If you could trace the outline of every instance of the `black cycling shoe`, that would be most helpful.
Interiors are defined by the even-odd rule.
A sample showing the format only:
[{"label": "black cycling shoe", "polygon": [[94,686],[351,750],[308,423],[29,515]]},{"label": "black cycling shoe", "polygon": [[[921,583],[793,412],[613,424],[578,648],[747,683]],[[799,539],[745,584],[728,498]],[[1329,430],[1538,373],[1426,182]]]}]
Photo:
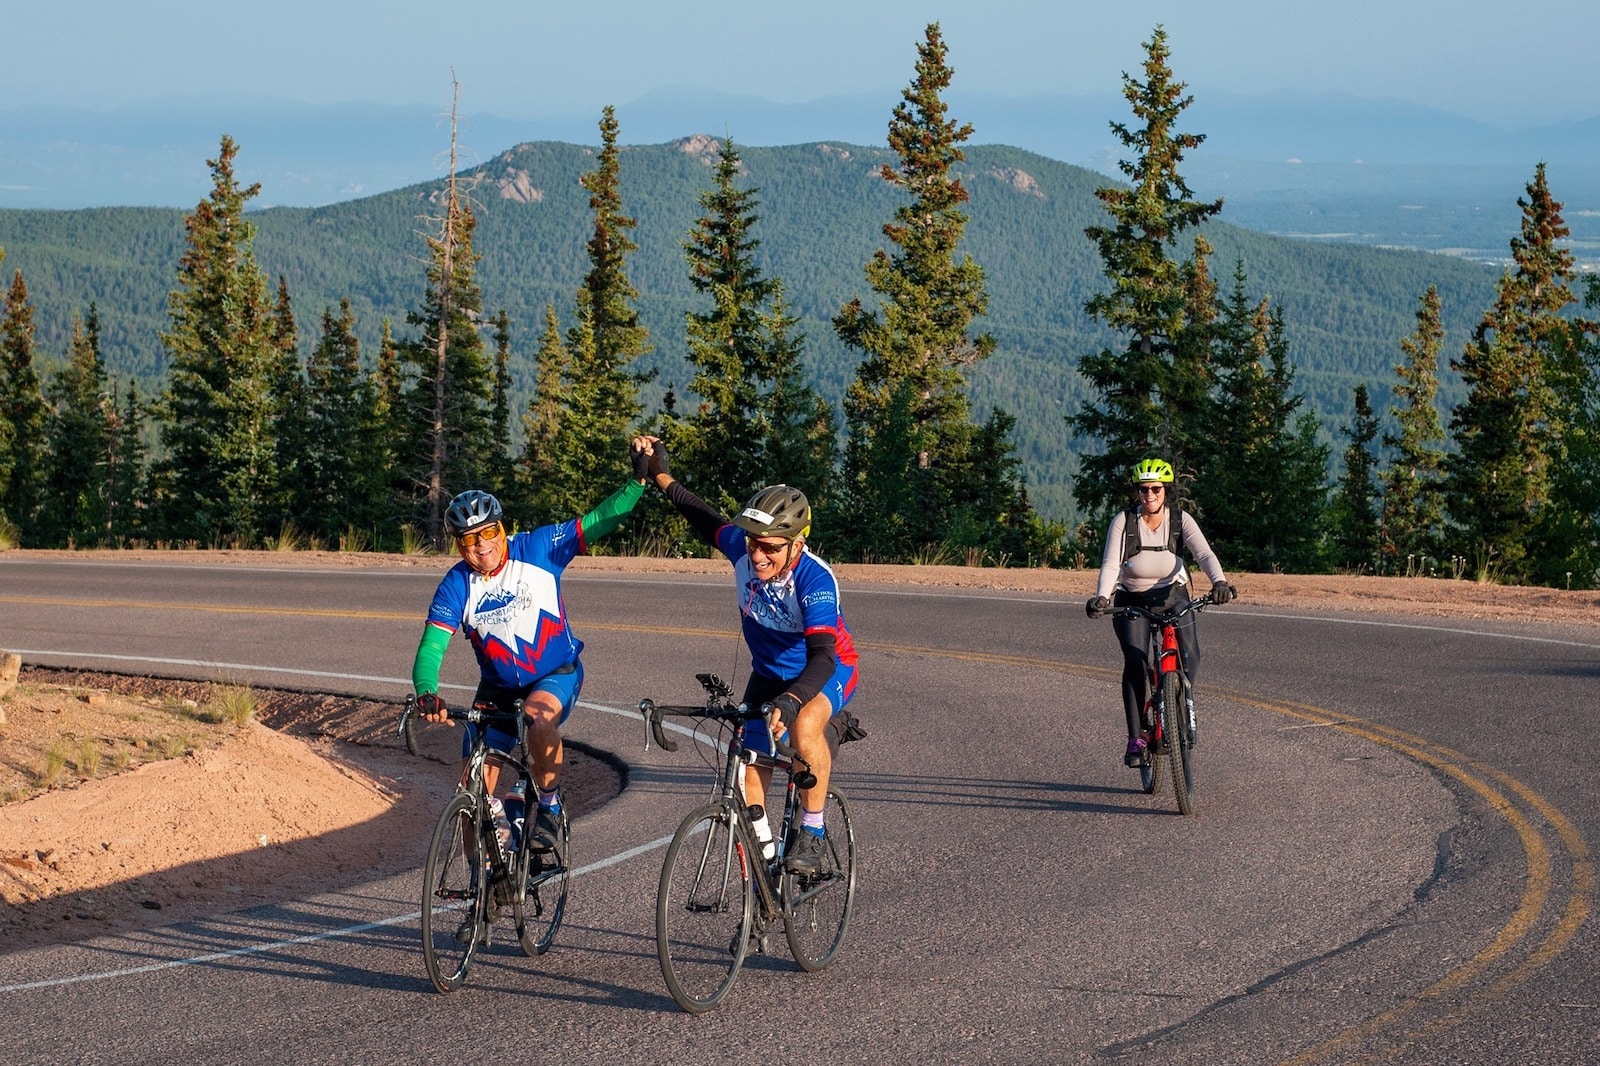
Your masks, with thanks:
[{"label": "black cycling shoe", "polygon": [[793,874],[814,875],[821,872],[826,853],[826,847],[824,837],[804,828],[795,834],[794,843],[786,854],[784,861],[784,869]]},{"label": "black cycling shoe", "polygon": [[560,837],[560,827],[561,813],[539,804],[532,830],[528,836],[528,844],[536,850],[547,851],[555,849]]}]

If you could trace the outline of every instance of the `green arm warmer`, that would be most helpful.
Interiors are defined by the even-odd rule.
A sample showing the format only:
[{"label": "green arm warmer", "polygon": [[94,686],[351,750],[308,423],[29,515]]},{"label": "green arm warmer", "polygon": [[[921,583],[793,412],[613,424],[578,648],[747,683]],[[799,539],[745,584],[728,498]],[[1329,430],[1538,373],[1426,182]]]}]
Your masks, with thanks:
[{"label": "green arm warmer", "polygon": [[413,689],[419,694],[437,692],[440,669],[452,634],[437,626],[429,624],[424,626],[424,632],[415,657],[412,669]]},{"label": "green arm warmer", "polygon": [[608,497],[580,519],[580,529],[585,546],[614,532],[644,494],[644,486],[631,478],[626,484]]}]

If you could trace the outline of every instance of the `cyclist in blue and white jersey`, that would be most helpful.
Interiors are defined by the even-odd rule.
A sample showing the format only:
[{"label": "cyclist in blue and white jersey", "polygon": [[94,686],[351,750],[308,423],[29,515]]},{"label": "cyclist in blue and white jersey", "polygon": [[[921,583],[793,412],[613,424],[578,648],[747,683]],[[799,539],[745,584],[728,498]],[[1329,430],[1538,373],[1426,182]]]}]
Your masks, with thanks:
[{"label": "cyclist in blue and white jersey", "polygon": [[[803,829],[784,861],[788,871],[814,874],[820,867],[823,848],[824,812],[833,752],[842,737],[849,740],[850,717],[842,713],[856,692],[859,659],[841,609],[839,585],[831,568],[805,545],[812,515],[804,492],[786,485],[771,485],[754,494],[735,518],[729,520],[671,476],[665,445],[655,437],[638,437],[633,441],[634,455],[647,454],[649,476],[700,536],[733,563],[743,637],[750,651],[752,670],[741,701],[751,707],[771,705],[770,729],[777,735],[787,726],[789,741],[816,777],[816,784],[802,791]],[[771,779],[771,767],[747,767],[745,786],[746,801],[753,804],[764,798]],[[766,729],[757,721],[758,737],[746,736],[756,746],[764,746]]]},{"label": "cyclist in blue and white jersey", "polygon": [[[594,542],[614,531],[643,495],[646,472],[643,458],[636,461],[635,477],[584,516],[507,536],[500,501],[487,492],[468,490],[456,496],[447,507],[444,523],[462,558],[442,579],[432,600],[411,673],[419,710],[427,720],[448,722],[445,703],[438,695],[439,670],[451,636],[463,630],[477,659],[481,677],[473,703],[489,703],[508,714],[518,698],[524,700],[526,755],[538,796],[538,809],[528,841],[535,847],[553,847],[560,813],[559,778],[564,756],[559,729],[571,712],[585,677],[580,657],[584,643],[570,629],[559,582],[564,568]],[[492,727],[487,735],[492,749],[509,754],[517,741],[514,732]],[[495,795],[499,766],[491,759],[484,767],[488,794]],[[473,737],[470,728],[463,744],[463,755],[470,753]]]}]

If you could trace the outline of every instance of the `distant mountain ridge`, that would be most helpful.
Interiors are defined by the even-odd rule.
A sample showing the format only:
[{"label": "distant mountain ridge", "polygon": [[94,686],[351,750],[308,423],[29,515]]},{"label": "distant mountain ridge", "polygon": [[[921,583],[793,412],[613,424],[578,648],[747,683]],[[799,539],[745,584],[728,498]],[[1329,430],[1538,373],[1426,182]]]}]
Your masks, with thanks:
[{"label": "distant mountain ridge", "polygon": [[[315,105],[257,97],[223,96],[139,104],[105,112],[65,109],[0,109],[0,207],[191,206],[205,193],[204,160],[225,131],[241,144],[241,161],[261,177],[265,205],[320,206],[436,178],[446,135],[440,109],[357,103]],[[1538,161],[1574,168],[1600,168],[1600,118],[1511,131],[1407,102],[1328,93],[1279,92],[1265,95],[1211,94],[1198,97],[1184,115],[1184,128],[1208,138],[1193,159],[1212,157],[1255,162],[1383,166],[1514,167],[1530,173]],[[680,86],[647,94],[617,107],[624,144],[662,144],[696,132],[732,136],[741,145],[776,146],[832,140],[881,145],[896,95],[864,94],[829,96],[797,105]],[[1061,161],[1114,174],[1118,149],[1108,124],[1128,119],[1126,103],[1118,94],[1002,96],[949,91],[952,115],[975,126],[974,144],[1010,144]],[[465,111],[460,143],[485,158],[507,145],[547,140],[595,144],[598,115],[511,119]]]},{"label": "distant mountain ridge", "polygon": [[[1072,514],[1069,484],[1077,460],[1063,420],[1085,398],[1076,360],[1115,339],[1083,316],[1084,302],[1104,287],[1100,261],[1083,228],[1105,220],[1093,191],[1106,177],[1010,146],[974,146],[959,170],[971,193],[966,247],[985,270],[991,307],[977,327],[994,334],[999,351],[972,374],[973,408],[981,419],[995,405],[1016,415],[1019,451],[1036,505],[1053,518]],[[1245,264],[1251,299],[1269,295],[1284,311],[1299,385],[1331,435],[1341,431],[1355,383],[1367,382],[1379,411],[1385,410],[1400,338],[1413,330],[1417,300],[1431,283],[1441,290],[1452,355],[1492,297],[1494,272],[1461,260],[1420,253],[1285,240],[1220,222],[1206,230],[1216,249],[1212,273],[1227,292],[1236,261]],[[761,265],[785,283],[787,299],[807,338],[807,371],[824,395],[836,403],[854,372],[854,355],[837,342],[830,320],[854,296],[873,301],[861,273],[901,195],[875,172],[892,155],[884,148],[829,141],[773,148],[740,148],[749,182],[759,190]],[[0,245],[28,280],[42,354],[60,359],[72,316],[97,303],[108,367],[152,384],[165,375],[159,337],[183,239],[182,210],[104,207],[77,211],[0,211]],[[547,303],[568,323],[592,219],[579,178],[594,167],[593,149],[578,144],[534,141],[508,149],[466,173],[480,220],[475,239],[486,313],[507,310],[512,324],[514,387],[519,406],[532,390],[532,353]],[[257,259],[270,278],[284,277],[295,302],[302,351],[309,351],[320,311],[349,296],[368,356],[383,318],[404,336],[406,311],[419,304],[424,280],[421,237],[441,183],[435,181],[318,208],[277,208],[255,212]],[[686,276],[682,243],[699,211],[697,195],[711,184],[712,135],[625,150],[622,163],[623,208],[638,221],[629,269],[656,351],[642,367],[658,374],[645,399],[651,407],[668,388],[680,394],[689,378],[684,353],[684,314],[701,305]],[[238,178],[247,183],[257,178],[241,152]]]}]

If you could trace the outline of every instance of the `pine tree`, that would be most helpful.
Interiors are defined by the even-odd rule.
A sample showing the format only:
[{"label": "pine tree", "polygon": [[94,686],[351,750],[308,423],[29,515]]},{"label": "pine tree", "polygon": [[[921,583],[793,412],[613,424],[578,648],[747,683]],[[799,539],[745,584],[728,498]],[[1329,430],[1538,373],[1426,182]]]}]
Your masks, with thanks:
[{"label": "pine tree", "polygon": [[23,546],[35,546],[39,533],[35,522],[42,497],[48,452],[46,425],[48,407],[35,364],[36,355],[34,313],[22,271],[17,270],[0,309],[0,428],[0,494],[0,525],[10,524]]},{"label": "pine tree", "polygon": [[1514,267],[1502,276],[1494,301],[1460,357],[1452,362],[1469,392],[1452,414],[1451,430],[1458,449],[1445,460],[1448,508],[1468,562],[1480,580],[1501,577],[1519,581],[1532,573],[1527,552],[1552,496],[1552,463],[1558,461],[1564,429],[1560,399],[1555,388],[1557,366],[1572,345],[1572,326],[1562,314],[1576,299],[1570,287],[1575,275],[1572,252],[1559,244],[1569,235],[1559,204],[1550,195],[1542,162],[1518,204],[1523,212],[1520,235],[1511,241]]},{"label": "pine tree", "polygon": [[[844,403],[848,431],[837,528],[857,535],[854,547],[901,559],[943,540],[960,486],[956,483],[974,435],[966,392],[966,370],[993,353],[993,337],[972,332],[973,323],[988,310],[983,268],[959,248],[969,216],[961,209],[970,196],[953,168],[965,158],[960,145],[972,136],[973,126],[949,119],[943,96],[953,77],[938,23],[927,25],[912,80],[893,112],[887,139],[899,165],[881,167],[880,177],[909,195],[882,232],[895,251],[879,249],[865,266],[865,279],[882,303],[871,311],[856,297],[834,317],[835,331],[846,346],[863,354]],[[886,537],[880,522],[890,512],[898,514],[893,538]]]},{"label": "pine tree", "polygon": [[372,374],[376,396],[376,413],[382,453],[386,456],[384,467],[388,488],[387,513],[382,527],[375,532],[375,543],[380,545],[394,543],[389,534],[389,525],[401,525],[399,544],[405,546],[410,528],[412,483],[406,472],[400,469],[400,457],[405,454],[406,442],[414,430],[407,417],[403,399],[403,371],[390,320],[385,317],[380,324],[380,334]]},{"label": "pine tree", "polygon": [[100,329],[97,309],[92,305],[85,320],[74,317],[66,365],[53,376],[45,392],[50,405],[45,437],[50,441],[39,526],[40,544],[73,547],[103,544],[107,541],[110,495],[108,477],[116,453],[116,398],[109,390],[100,348]]},{"label": "pine tree", "polygon": [[322,315],[319,340],[307,364],[308,405],[306,411],[308,438],[300,466],[304,473],[298,514],[305,530],[325,543],[345,546],[375,543],[389,512],[388,455],[381,423],[378,381],[364,371],[349,298],[342,299],[337,316],[329,307]]},{"label": "pine tree", "polygon": [[574,324],[569,330],[565,345],[568,362],[562,392],[565,402],[550,445],[552,452],[547,481],[536,486],[536,506],[545,521],[580,515],[597,497],[629,475],[627,448],[642,409],[637,395],[641,376],[630,366],[653,349],[635,308],[637,293],[627,274],[627,255],[637,247],[628,234],[637,223],[622,212],[618,131],[613,108],[607,106],[600,123],[602,146],[595,169],[581,176],[595,220],[587,247],[590,266],[577,292]]},{"label": "pine tree", "polygon": [[1168,254],[1180,235],[1220,212],[1223,201],[1198,202],[1178,170],[1185,152],[1199,147],[1204,136],[1176,131],[1179,118],[1192,100],[1171,72],[1165,31],[1158,26],[1145,46],[1144,82],[1123,74],[1123,92],[1141,126],[1112,123],[1112,131],[1133,156],[1118,163],[1131,186],[1105,186],[1095,190],[1112,223],[1084,231],[1097,245],[1111,289],[1091,298],[1084,307],[1089,315],[1128,339],[1121,351],[1105,350],[1079,358],[1079,370],[1099,398],[1087,401],[1067,422],[1079,436],[1100,441],[1103,451],[1084,455],[1074,485],[1080,509],[1101,515],[1123,505],[1129,470],[1141,459],[1154,454],[1166,459],[1186,478],[1194,464],[1187,450],[1198,429],[1191,424],[1194,409],[1183,402],[1210,389],[1202,354],[1208,345],[1205,320],[1211,306],[1202,293],[1209,283],[1203,259],[1210,247],[1196,240],[1194,258],[1182,263]]},{"label": "pine tree", "polygon": [[[493,378],[488,420],[493,453],[497,457],[509,458],[512,454],[510,407],[511,375],[510,370],[511,349],[510,316],[503,309],[489,320],[494,332]],[[503,499],[513,484],[513,473],[509,462],[496,461],[487,473],[490,490]]]},{"label": "pine tree", "polygon": [[563,468],[561,455],[557,449],[566,403],[566,380],[571,360],[563,339],[554,305],[547,305],[536,361],[535,390],[522,416],[523,449],[516,466],[519,491],[503,502],[515,522],[532,525],[543,515],[558,515],[551,496],[554,486],[575,481],[575,474]]},{"label": "pine tree", "polygon": [[1235,273],[1235,288],[1216,324],[1213,354],[1219,382],[1200,419],[1215,431],[1200,457],[1205,476],[1196,480],[1192,490],[1209,541],[1227,566],[1240,570],[1304,572],[1322,569],[1321,545],[1325,531],[1327,448],[1318,442],[1315,416],[1300,410],[1304,396],[1295,393],[1283,317],[1266,299],[1252,306],[1245,295],[1243,265]]},{"label": "pine tree", "polygon": [[1354,415],[1346,433],[1348,441],[1344,454],[1344,470],[1339,480],[1330,513],[1330,532],[1334,565],[1359,572],[1369,572],[1377,567],[1379,542],[1378,511],[1374,478],[1376,458],[1371,447],[1379,435],[1379,424],[1371,406],[1367,386],[1363,383],[1356,386],[1353,401]]},{"label": "pine tree", "polygon": [[540,522],[556,521],[584,513],[598,487],[619,481],[621,474],[614,469],[623,453],[624,442],[617,433],[618,425],[604,416],[613,393],[601,372],[588,289],[580,288],[577,295],[576,322],[569,328],[563,348],[568,360],[561,392],[563,403],[541,465],[547,477],[535,485],[534,503]]},{"label": "pine tree", "polygon": [[260,542],[281,483],[276,465],[275,380],[280,354],[265,278],[253,255],[254,225],[245,218],[245,204],[259,192],[259,184],[241,188],[234,177],[235,142],[225,135],[217,158],[209,161],[214,189],[185,220],[188,246],[179,263],[177,286],[167,301],[171,329],[161,336],[168,355],[168,382],[157,409],[164,455],[152,472],[152,494],[161,536],[168,539],[246,546]]},{"label": "pine tree", "polygon": [[736,187],[742,161],[730,138],[721,145],[712,188],[699,194],[703,211],[685,244],[692,286],[711,306],[687,314],[688,358],[696,372],[688,387],[701,401],[688,416],[665,419],[662,432],[687,483],[721,510],[731,512],[755,489],[778,482],[802,486],[816,509],[826,506],[832,465],[831,410],[825,419],[826,447],[818,435],[818,415],[829,408],[805,383],[801,363],[805,343],[784,303],[781,279],[765,276],[755,258],[760,242],[753,235],[759,201],[756,189]]},{"label": "pine tree", "polygon": [[1443,444],[1445,438],[1436,403],[1438,388],[1438,362],[1444,340],[1439,293],[1432,285],[1420,299],[1416,330],[1399,342],[1405,361],[1394,368],[1397,378],[1393,391],[1398,403],[1390,409],[1399,432],[1384,435],[1383,445],[1393,453],[1382,475],[1381,556],[1380,570],[1389,573],[1411,573],[1414,567],[1422,568],[1428,558],[1437,558],[1442,541],[1444,506],[1442,494]]},{"label": "pine tree", "polygon": [[[1593,318],[1570,318],[1568,343],[1557,348],[1555,390],[1563,427],[1560,460],[1553,467],[1551,501],[1543,513],[1533,553],[1536,575],[1542,583],[1558,587],[1600,588],[1600,335]],[[1600,314],[1600,277],[1590,274],[1585,278],[1584,309]]]},{"label": "pine tree", "polygon": [[276,412],[276,465],[280,482],[273,501],[275,516],[269,515],[264,522],[270,528],[275,526],[291,541],[297,531],[306,531],[315,520],[302,506],[310,487],[305,483],[309,475],[303,461],[311,442],[306,381],[300,359],[297,327],[286,279],[280,274],[272,321],[272,333],[277,355],[272,375],[272,402]]},{"label": "pine tree", "polygon": [[436,548],[445,546],[444,509],[451,497],[462,490],[487,486],[504,457],[495,454],[490,418],[492,371],[478,327],[482,312],[482,298],[476,275],[478,257],[472,244],[476,222],[462,179],[456,174],[456,109],[453,105],[450,147],[450,174],[440,195],[442,214],[434,220],[439,228],[427,237],[430,257],[423,305],[407,314],[407,321],[419,334],[398,346],[398,356],[405,378],[398,409],[403,435],[400,467],[409,481],[409,515],[420,522],[426,540]]},{"label": "pine tree", "polygon": [[[802,360],[805,336],[797,332],[797,320],[790,314],[781,282],[775,287],[762,328],[770,342],[769,351],[772,357],[771,385],[763,404],[767,425],[765,448],[769,472],[767,480],[803,487],[815,511],[826,515],[836,512],[833,504],[836,479],[838,427],[833,407],[806,381]],[[835,530],[822,529],[822,540],[831,543]]]},{"label": "pine tree", "polygon": [[143,406],[140,402],[136,382],[129,378],[124,405],[116,415],[113,426],[113,449],[107,476],[107,510],[106,543],[113,546],[129,546],[146,532],[147,471],[144,435],[146,418]]}]

